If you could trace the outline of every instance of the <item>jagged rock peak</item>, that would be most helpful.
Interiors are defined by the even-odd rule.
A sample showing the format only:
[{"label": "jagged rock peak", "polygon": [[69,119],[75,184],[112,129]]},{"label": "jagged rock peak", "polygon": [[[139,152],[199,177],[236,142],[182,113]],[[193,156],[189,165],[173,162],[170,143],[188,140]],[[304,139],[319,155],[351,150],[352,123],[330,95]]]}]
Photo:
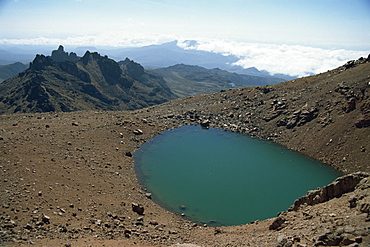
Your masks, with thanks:
[{"label": "jagged rock peak", "polygon": [[50,58],[43,55],[37,54],[33,61],[31,62],[30,63],[30,67],[28,68],[36,70],[40,70],[46,67],[47,66],[52,65],[52,60]]},{"label": "jagged rock peak", "polygon": [[64,47],[61,45],[59,45],[57,52],[64,53],[66,53],[64,51]]},{"label": "jagged rock peak", "polygon": [[145,72],[144,69],[140,64],[135,62],[136,61],[131,60],[128,58],[127,57],[124,61],[120,61],[119,64],[123,71],[130,76],[136,78],[136,79],[140,78]]},{"label": "jagged rock peak", "polygon": [[102,56],[97,52],[91,52],[87,50],[84,55],[81,59],[82,63],[86,65],[91,60],[101,60],[103,58],[110,59],[106,56]]},{"label": "jagged rock peak", "polygon": [[64,47],[61,45],[60,45],[57,50],[53,50],[51,55],[51,59],[56,62],[62,62],[67,61],[76,62],[80,59],[79,58],[76,53],[73,52],[69,53],[64,51]]}]

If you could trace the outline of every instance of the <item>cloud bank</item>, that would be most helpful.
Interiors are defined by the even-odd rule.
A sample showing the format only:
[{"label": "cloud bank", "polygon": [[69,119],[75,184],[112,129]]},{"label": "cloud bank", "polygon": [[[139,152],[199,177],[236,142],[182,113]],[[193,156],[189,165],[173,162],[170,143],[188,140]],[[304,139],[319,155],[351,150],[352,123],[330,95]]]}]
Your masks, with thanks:
[{"label": "cloud bank", "polygon": [[161,43],[172,41],[177,39],[177,37],[169,35],[150,35],[142,34],[144,35],[125,33],[126,34],[108,33],[98,35],[94,35],[78,36],[62,38],[52,38],[42,37],[23,39],[0,39],[0,45],[6,45],[10,44],[15,45],[57,45],[62,44],[66,46],[85,46],[108,47],[137,47],[150,45],[155,44],[163,44]]},{"label": "cloud bank", "polygon": [[232,65],[238,65],[244,68],[255,67],[260,70],[265,70],[272,74],[281,73],[301,77],[324,72],[342,65],[348,61],[368,56],[369,51],[358,51],[339,49],[333,50],[295,45],[285,45],[253,43],[244,43],[220,40],[210,40],[206,41],[197,41],[194,45],[194,42],[182,41],[177,44],[184,49],[191,49],[200,50],[230,55],[234,55],[240,59]]},{"label": "cloud bank", "polygon": [[368,56],[370,51],[359,51],[339,49],[334,50],[296,45],[253,43],[247,43],[231,41],[199,38],[191,38],[192,42],[186,41],[190,39],[181,38],[171,35],[154,35],[131,33],[120,34],[114,33],[107,33],[99,35],[83,36],[61,38],[47,38],[43,37],[27,39],[0,39],[0,45],[4,44],[23,45],[51,45],[56,46],[60,44],[67,46],[84,46],[107,47],[137,47],[151,45],[157,45],[174,40],[178,40],[178,46],[184,49],[189,49],[200,50],[228,55],[234,55],[240,59],[233,64],[246,68],[254,67],[260,70],[267,70],[271,75],[279,73],[301,77],[324,72],[342,65],[348,61]]}]

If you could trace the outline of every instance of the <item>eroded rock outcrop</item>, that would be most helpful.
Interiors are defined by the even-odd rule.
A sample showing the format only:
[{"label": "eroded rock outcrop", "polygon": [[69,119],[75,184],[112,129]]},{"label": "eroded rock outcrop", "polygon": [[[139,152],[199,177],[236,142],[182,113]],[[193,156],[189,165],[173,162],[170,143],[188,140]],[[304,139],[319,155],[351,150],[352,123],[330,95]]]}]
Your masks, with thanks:
[{"label": "eroded rock outcrop", "polygon": [[64,51],[64,47],[61,45],[60,45],[57,50],[53,50],[51,55],[51,59],[56,62],[63,62],[65,61],[76,62],[80,59],[79,58],[76,53],[73,52],[69,53]]},{"label": "eroded rock outcrop", "polygon": [[[48,66],[51,66],[52,64],[52,60],[50,58],[43,55],[41,55],[37,54],[34,60],[30,63],[30,67],[29,68],[33,70],[38,71],[43,69]],[[22,75],[24,74],[23,72]]]},{"label": "eroded rock outcrop", "polygon": [[328,185],[317,189],[309,191],[306,195],[296,200],[293,205],[289,208],[289,211],[293,211],[297,210],[302,204],[311,205],[324,202],[329,200],[335,197],[338,197],[345,193],[353,191],[358,184],[365,178],[369,177],[369,173],[360,172],[350,174],[336,179],[335,181]]}]

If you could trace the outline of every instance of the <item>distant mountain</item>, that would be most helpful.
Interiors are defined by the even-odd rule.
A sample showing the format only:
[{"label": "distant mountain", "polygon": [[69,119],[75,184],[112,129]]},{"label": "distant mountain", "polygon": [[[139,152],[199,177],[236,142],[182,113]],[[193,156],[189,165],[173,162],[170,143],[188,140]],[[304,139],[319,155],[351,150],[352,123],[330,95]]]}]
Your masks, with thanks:
[{"label": "distant mountain", "polygon": [[0,65],[4,65],[11,64],[17,62],[28,64],[34,59],[36,53],[37,54],[45,54],[50,52],[54,47],[42,45],[20,45],[4,44],[0,44]]},{"label": "distant mountain", "polygon": [[[91,53],[87,51],[83,57],[74,62],[69,59],[76,56],[64,52],[63,47],[59,47],[57,51],[52,52],[52,56],[37,55],[28,69],[14,77],[0,84],[0,113],[29,112],[69,111],[84,110],[116,110],[137,109],[161,103],[175,98],[163,79],[155,75],[147,74],[141,66],[128,59],[120,64],[95,52]],[[135,78],[125,72],[132,74]],[[61,59],[64,55],[65,60]]]},{"label": "distant mountain", "polygon": [[171,67],[155,69],[147,71],[163,77],[171,91],[179,97],[183,97],[193,95],[212,93],[217,92],[223,89],[237,88],[249,86],[275,84],[283,81],[282,79],[253,76],[233,73],[219,69],[207,69],[199,66],[179,64]]},{"label": "distant mountain", "polygon": [[[209,69],[217,68],[236,73],[269,78],[277,78],[285,80],[289,80],[297,78],[283,74],[272,76],[266,71],[260,71],[253,67],[245,69],[243,67],[232,65],[232,63],[236,62],[240,59],[233,55],[226,55],[210,52],[191,49],[183,49],[177,45],[178,41],[174,41],[158,45],[154,45],[132,48],[122,48],[103,51],[114,59],[119,60],[124,57],[128,57],[138,62],[147,69],[151,69],[171,66],[179,64],[197,65]],[[194,46],[197,41],[187,41],[188,46]]]},{"label": "distant mountain", "polygon": [[[224,89],[236,88],[249,86],[274,84],[284,81],[278,78],[253,76],[244,74],[233,73],[217,68],[209,69],[196,65],[177,64],[169,67],[150,70],[145,70],[142,65],[127,58],[122,61],[117,62],[107,56],[102,56],[98,53],[86,51],[82,58],[73,52],[65,52],[63,46],[59,46],[57,50],[53,50],[50,56],[37,55],[31,63],[29,68],[23,72],[13,72],[16,76],[0,84],[0,113],[27,112],[68,111],[96,109],[111,110],[137,109],[161,103],[175,98],[217,92]],[[8,67],[20,66],[19,70],[23,71],[26,65],[18,63]],[[172,48],[173,43],[166,44]],[[218,56],[212,52],[210,56]]]},{"label": "distant mountain", "polygon": [[[267,71],[261,70],[261,71],[254,67],[244,69],[242,66],[231,65],[240,59],[233,55],[227,55],[193,49],[185,49],[177,45],[179,41],[172,41],[158,45],[152,45],[141,47],[111,48],[108,47],[102,48],[83,46],[68,47],[78,55],[83,55],[86,50],[99,52],[101,54],[105,54],[114,60],[119,61],[127,57],[139,63],[147,69],[151,69],[171,66],[179,64],[197,65],[209,69],[217,68],[231,72],[263,77],[270,77],[279,78],[285,80],[289,80],[297,78],[284,74],[276,74],[272,76]],[[33,60],[35,54],[46,54],[54,47],[37,45],[8,45],[0,44],[0,64],[8,64],[16,62],[28,63]],[[196,45],[198,41],[191,40],[186,41],[188,48]]]},{"label": "distant mountain", "polygon": [[28,66],[22,63],[18,62],[15,63],[6,65],[0,65],[0,83],[7,79],[8,79],[15,76],[19,73],[25,70]]},{"label": "distant mountain", "polygon": [[178,46],[177,45],[177,41],[173,41],[159,45],[153,45],[141,47],[131,48],[126,48],[109,51],[109,56],[113,58],[120,59],[124,56],[129,57],[143,65],[146,68],[153,68],[166,67],[181,63],[185,64],[194,65],[198,65],[207,68],[215,68],[226,63],[231,63],[235,62],[239,59],[234,56],[224,56],[220,54],[210,52],[194,50],[185,50]]}]

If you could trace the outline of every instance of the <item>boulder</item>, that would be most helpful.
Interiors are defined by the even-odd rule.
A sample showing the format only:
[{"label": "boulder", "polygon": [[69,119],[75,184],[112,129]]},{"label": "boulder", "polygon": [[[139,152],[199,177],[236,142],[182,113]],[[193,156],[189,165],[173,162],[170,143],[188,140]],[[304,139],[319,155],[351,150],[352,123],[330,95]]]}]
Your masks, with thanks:
[{"label": "boulder", "polygon": [[45,224],[50,224],[50,217],[46,216],[48,215],[43,215],[42,218],[42,222],[47,223]]},{"label": "boulder", "polygon": [[370,126],[370,114],[366,115],[363,115],[358,118],[355,123],[355,126],[358,128],[365,128]]},{"label": "boulder", "polygon": [[270,230],[279,230],[283,228],[284,228],[283,223],[284,225],[285,219],[280,216],[278,216],[269,227]]},{"label": "boulder", "polygon": [[144,213],[144,208],[141,204],[133,203],[132,204],[132,210],[140,215],[143,215]]},{"label": "boulder", "polygon": [[142,135],[143,133],[144,132],[140,129],[137,129],[132,132],[136,135]]},{"label": "boulder", "polygon": [[205,120],[203,121],[202,121],[200,125],[201,125],[202,128],[209,128],[210,124],[210,121],[209,120]]}]

